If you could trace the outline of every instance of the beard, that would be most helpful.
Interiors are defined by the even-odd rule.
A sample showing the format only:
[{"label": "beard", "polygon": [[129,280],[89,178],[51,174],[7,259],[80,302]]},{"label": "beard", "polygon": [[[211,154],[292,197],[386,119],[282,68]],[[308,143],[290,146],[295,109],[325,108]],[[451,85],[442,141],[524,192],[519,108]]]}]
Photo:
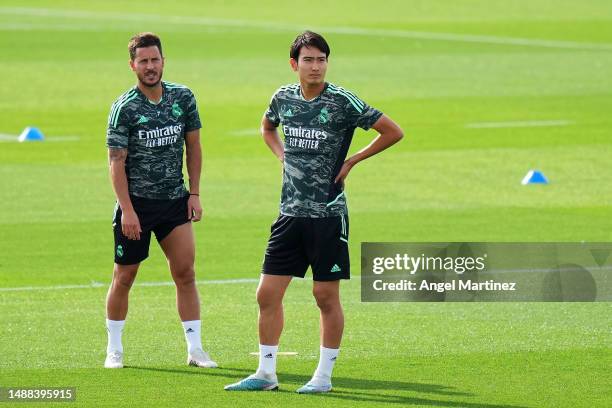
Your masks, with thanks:
[{"label": "beard", "polygon": [[[146,71],[145,73],[137,75],[139,82],[145,86],[151,88],[155,87],[159,84],[161,80],[163,75],[163,71],[161,69],[159,72],[155,71]],[[148,75],[150,74],[152,73],[154,74],[152,78],[151,80]]]}]

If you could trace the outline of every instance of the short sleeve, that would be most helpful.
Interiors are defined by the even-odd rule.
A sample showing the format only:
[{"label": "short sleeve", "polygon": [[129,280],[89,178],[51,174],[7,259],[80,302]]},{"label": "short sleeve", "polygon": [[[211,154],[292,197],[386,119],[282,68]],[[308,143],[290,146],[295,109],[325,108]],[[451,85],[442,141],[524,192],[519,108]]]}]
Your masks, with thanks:
[{"label": "short sleeve", "polygon": [[277,97],[278,93],[275,93],[272,97],[268,108],[265,113],[265,117],[276,127],[280,124],[280,117],[278,113],[278,104]]},{"label": "short sleeve", "polygon": [[350,114],[348,115],[353,126],[362,128],[362,129],[366,130],[370,129],[383,114],[382,112],[372,107],[357,97],[352,94],[347,98],[350,104],[349,108]]},{"label": "short sleeve", "polygon": [[129,140],[129,125],[127,116],[124,110],[122,110],[120,106],[112,105],[108,120],[106,139],[106,146],[112,148],[127,148]]},{"label": "short sleeve", "polygon": [[189,90],[187,100],[186,123],[186,132],[198,129],[202,127],[198,110],[197,105],[196,99],[193,93]]}]

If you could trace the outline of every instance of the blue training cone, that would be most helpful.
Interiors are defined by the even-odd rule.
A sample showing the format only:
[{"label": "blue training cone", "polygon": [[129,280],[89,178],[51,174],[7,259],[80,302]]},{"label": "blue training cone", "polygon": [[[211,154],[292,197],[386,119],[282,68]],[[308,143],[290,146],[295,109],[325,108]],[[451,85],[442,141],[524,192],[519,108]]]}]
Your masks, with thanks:
[{"label": "blue training cone", "polygon": [[40,130],[38,128],[34,127],[26,127],[19,136],[18,139],[19,142],[34,141],[42,141],[44,140],[44,136]]},{"label": "blue training cone", "polygon": [[530,170],[523,179],[521,183],[522,185],[535,184],[548,184],[549,182],[548,180],[541,171],[535,170]]}]

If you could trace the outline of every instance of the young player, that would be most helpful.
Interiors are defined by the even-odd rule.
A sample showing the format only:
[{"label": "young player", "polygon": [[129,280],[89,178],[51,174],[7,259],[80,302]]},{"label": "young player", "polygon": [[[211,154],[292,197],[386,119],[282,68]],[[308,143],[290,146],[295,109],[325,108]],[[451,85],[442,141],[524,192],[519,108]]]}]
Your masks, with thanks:
[{"label": "young player", "polygon": [[[293,277],[303,278],[309,265],[313,273],[313,293],[320,311],[321,342],[319,363],[311,380],[296,392],[303,393],[330,392],[333,366],[338,356],[344,325],[344,317],[339,295],[339,281],[350,278],[348,245],[349,227],[344,182],[351,169],[359,162],[385,149],[400,140],[403,135],[397,124],[377,110],[369,106],[349,91],[325,81],[325,77],[330,49],[324,38],[318,34],[307,31],[297,36],[290,49],[290,65],[298,75],[299,83],[282,87],[275,93],[263,118],[261,128],[264,140],[283,165],[283,182],[279,217],[272,226],[257,294],[259,309],[259,366],[256,373],[237,383],[226,386],[225,390],[273,390],[279,388],[276,373],[276,355],[284,322],[282,300],[286,289]],[[347,153],[356,127],[366,129],[373,128],[380,133],[368,146],[346,160]],[[276,129],[282,125],[284,144]]]}]

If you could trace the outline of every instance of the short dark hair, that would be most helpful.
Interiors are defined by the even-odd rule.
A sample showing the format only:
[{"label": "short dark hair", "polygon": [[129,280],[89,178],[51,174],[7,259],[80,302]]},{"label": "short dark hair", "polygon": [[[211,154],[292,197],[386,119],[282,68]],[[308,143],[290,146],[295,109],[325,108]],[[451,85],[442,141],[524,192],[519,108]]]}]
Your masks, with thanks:
[{"label": "short dark hair", "polygon": [[302,33],[296,37],[290,48],[290,57],[297,61],[299,57],[300,51],[302,47],[314,47],[318,49],[326,55],[326,59],[330,53],[330,49],[328,44],[324,38],[319,34],[307,30]]},{"label": "short dark hair", "polygon": [[153,46],[157,46],[161,55],[163,57],[161,41],[158,36],[151,32],[144,32],[136,35],[131,38],[128,44],[128,49],[132,62],[135,58],[137,48],[143,48]]}]

